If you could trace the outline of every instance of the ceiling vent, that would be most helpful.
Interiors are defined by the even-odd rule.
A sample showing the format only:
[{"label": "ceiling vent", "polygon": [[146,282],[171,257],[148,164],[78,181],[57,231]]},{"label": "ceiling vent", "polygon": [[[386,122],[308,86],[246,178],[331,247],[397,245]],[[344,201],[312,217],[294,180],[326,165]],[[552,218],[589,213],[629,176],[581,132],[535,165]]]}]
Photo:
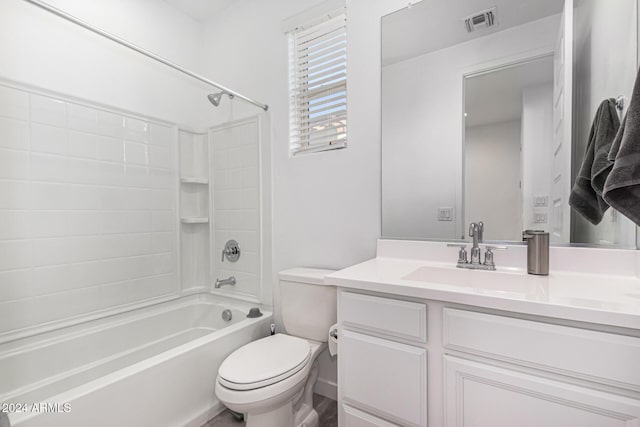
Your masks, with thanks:
[{"label": "ceiling vent", "polygon": [[465,26],[468,33],[472,33],[476,31],[490,28],[496,26],[497,22],[496,7],[494,7],[489,9],[479,12],[464,18]]}]

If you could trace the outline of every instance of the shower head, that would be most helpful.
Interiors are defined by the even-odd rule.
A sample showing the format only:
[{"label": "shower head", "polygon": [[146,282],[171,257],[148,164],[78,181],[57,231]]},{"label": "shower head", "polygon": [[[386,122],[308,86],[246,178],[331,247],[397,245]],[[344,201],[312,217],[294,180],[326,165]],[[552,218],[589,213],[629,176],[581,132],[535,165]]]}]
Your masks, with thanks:
[{"label": "shower head", "polygon": [[221,92],[210,94],[207,97],[212,104],[217,107],[219,106],[222,96],[223,95],[228,95],[230,99],[234,99],[234,95],[229,93],[225,91],[221,91]]}]

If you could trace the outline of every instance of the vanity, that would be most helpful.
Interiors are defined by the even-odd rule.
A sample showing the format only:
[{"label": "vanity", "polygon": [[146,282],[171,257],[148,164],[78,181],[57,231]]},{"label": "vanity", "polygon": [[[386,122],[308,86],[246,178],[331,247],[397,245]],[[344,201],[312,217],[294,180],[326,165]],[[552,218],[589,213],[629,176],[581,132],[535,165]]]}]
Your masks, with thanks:
[{"label": "vanity", "polygon": [[464,270],[455,268],[456,250],[441,242],[379,240],[376,258],[329,275],[325,280],[338,287],[338,395],[340,427],[436,426],[457,427],[563,426],[640,426],[640,255],[637,251],[567,247],[551,247],[549,277],[526,274],[526,247],[513,244],[496,256],[497,271]]}]

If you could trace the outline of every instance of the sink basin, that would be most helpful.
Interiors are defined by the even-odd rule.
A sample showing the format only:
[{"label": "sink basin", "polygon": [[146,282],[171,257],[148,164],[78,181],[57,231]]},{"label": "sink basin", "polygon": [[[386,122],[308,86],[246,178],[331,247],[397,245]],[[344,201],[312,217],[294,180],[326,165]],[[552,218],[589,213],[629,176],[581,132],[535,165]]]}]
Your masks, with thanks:
[{"label": "sink basin", "polygon": [[483,290],[496,292],[515,293],[521,294],[538,293],[542,290],[541,287],[546,288],[548,281],[547,276],[532,276],[522,272],[470,270],[452,267],[423,266],[406,275],[401,279],[412,281],[468,288],[473,288],[479,291]]}]

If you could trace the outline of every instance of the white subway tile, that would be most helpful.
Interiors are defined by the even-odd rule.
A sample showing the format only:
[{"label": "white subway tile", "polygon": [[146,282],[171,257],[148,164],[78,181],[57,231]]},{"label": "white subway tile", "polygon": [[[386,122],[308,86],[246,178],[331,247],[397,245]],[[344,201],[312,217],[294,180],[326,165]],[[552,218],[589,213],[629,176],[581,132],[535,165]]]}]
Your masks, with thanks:
[{"label": "white subway tile", "polygon": [[27,268],[32,265],[31,255],[33,248],[33,243],[28,240],[4,241],[0,240],[0,270],[10,270]]},{"label": "white subway tile", "polygon": [[0,179],[29,179],[29,156],[28,152],[22,151],[17,151],[2,149],[0,147]]},{"label": "white subway tile", "polygon": [[154,232],[151,236],[151,242],[149,250],[151,252],[159,253],[160,252],[173,252],[174,243],[174,234],[171,232]]},{"label": "white subway tile", "polygon": [[125,185],[131,187],[146,187],[150,186],[150,170],[148,167],[129,165],[127,165],[125,172]]},{"label": "white subway tile", "polygon": [[102,184],[101,168],[101,163],[95,160],[75,158],[69,158],[68,163],[67,181],[74,184],[95,185]]},{"label": "white subway tile", "polygon": [[[166,126],[152,123],[149,127],[150,139],[151,143],[155,145],[164,146],[170,146],[172,142],[173,138],[172,134],[173,132],[171,128]],[[187,133],[181,133],[181,141],[183,136],[191,136]]]},{"label": "white subway tile", "polygon": [[31,211],[23,213],[24,219],[28,222],[30,231],[30,238],[60,237],[69,235],[69,216],[67,212],[63,211]]},{"label": "white subway tile", "polygon": [[126,139],[132,141],[145,142],[149,142],[149,127],[148,123],[139,119],[132,118],[126,117],[124,121],[125,133],[124,135]]},{"label": "white subway tile", "polygon": [[38,267],[45,266],[68,263],[73,261],[71,239],[67,237],[63,237],[61,238],[56,238],[38,239],[32,240],[33,244],[33,252],[32,257],[33,261],[33,265]]},{"label": "white subway tile", "polygon": [[241,176],[241,188],[259,188],[259,169],[256,167],[248,167],[242,169]]},{"label": "white subway tile", "polygon": [[213,167],[216,171],[225,169],[227,166],[228,161],[227,158],[227,152],[224,150],[216,150],[215,152],[214,150],[213,161]]},{"label": "white subway tile", "polygon": [[65,155],[67,151],[66,134],[66,130],[63,128],[38,124],[31,124],[31,143],[30,147],[33,152],[40,152],[54,154]]},{"label": "white subway tile", "polygon": [[137,142],[131,142],[127,141],[125,144],[125,160],[128,166],[130,164],[145,165],[143,166],[149,165],[149,159],[148,148],[145,144]]},{"label": "white subway tile", "polygon": [[170,231],[174,230],[176,225],[175,218],[173,212],[167,211],[155,211],[151,213],[151,231],[157,232]]},{"label": "white subway tile", "polygon": [[[30,296],[30,286],[33,280],[33,273],[31,269],[22,269],[24,270],[4,271],[0,271],[0,303]],[[9,319],[5,314],[3,307],[0,306],[0,310],[3,310],[3,322]],[[3,326],[2,330],[7,330],[7,326]]]},{"label": "white subway tile", "polygon": [[243,169],[234,169],[227,172],[227,184],[226,189],[239,189],[243,187]]},{"label": "white subway tile", "polygon": [[98,134],[103,136],[107,136],[120,139],[124,138],[124,124],[125,118],[121,115],[108,112],[104,111],[98,111]]},{"label": "white subway tile", "polygon": [[102,207],[102,200],[100,196],[99,189],[100,187],[85,185],[68,185],[68,204],[67,208],[71,210],[100,210]]},{"label": "white subway tile", "polygon": [[98,155],[98,137],[95,135],[87,133],[72,131],[68,131],[67,136],[68,155],[75,157],[80,157],[93,159],[97,159]]},{"label": "white subway tile", "polygon": [[110,137],[103,136],[99,138],[98,145],[98,159],[101,160],[119,163],[124,163],[125,159],[125,141],[121,139]]},{"label": "white subway tile", "polygon": [[74,130],[95,134],[98,130],[97,120],[98,118],[98,110],[77,104],[71,103],[67,103],[67,116],[68,128]]},{"label": "white subway tile", "polygon": [[66,128],[66,103],[60,100],[55,99],[39,95],[31,94],[30,97],[31,121],[33,122],[51,125]]},{"label": "white subway tile", "polygon": [[157,189],[173,189],[175,186],[176,177],[175,179],[173,172],[169,170],[150,168],[149,171],[150,176],[149,179],[149,187]]},{"label": "white subway tile", "polygon": [[242,197],[241,208],[246,209],[252,209],[256,210],[259,209],[260,203],[259,196],[259,192],[257,188],[249,188],[251,189],[246,189],[242,191]]},{"label": "white subway tile", "polygon": [[67,184],[60,183],[34,182],[31,185],[30,199],[31,199],[30,208],[36,210],[66,210],[69,206],[70,192]]},{"label": "white subway tile", "polygon": [[29,116],[29,102],[27,93],[19,90],[0,85],[0,116],[22,120],[28,120]]},{"label": "white subway tile", "polygon": [[24,150],[28,150],[29,146],[29,129],[26,122],[5,118],[0,118],[0,147]]},{"label": "white subway tile", "polygon": [[149,197],[148,202],[149,202],[148,209],[155,210],[171,210],[173,207],[173,202],[174,198],[172,192],[167,190],[148,190]]},{"label": "white subway tile", "polygon": [[120,236],[121,244],[123,248],[126,248],[126,256],[134,256],[147,255],[153,253],[155,249],[152,244],[152,234],[137,234],[133,235],[128,235]]},{"label": "white subway tile", "polygon": [[29,220],[24,212],[6,211],[0,211],[0,235],[2,239],[10,240],[19,239],[25,239],[29,238],[29,234],[30,227]]},{"label": "white subway tile", "polygon": [[102,216],[100,212],[90,211],[68,211],[69,223],[69,235],[76,236],[91,236],[103,233],[101,220]]},{"label": "white subway tile", "polygon": [[68,158],[54,155],[33,153],[30,155],[31,163],[31,178],[35,181],[62,182],[68,180],[69,168],[69,163]]},{"label": "white subway tile", "polygon": [[97,169],[98,177],[98,182],[103,185],[116,186],[121,186],[125,185],[126,181],[126,166],[123,164],[119,164],[104,162],[100,162]]},{"label": "white subway tile", "polygon": [[30,187],[30,183],[26,181],[8,181],[0,180],[0,209],[29,209],[31,206]]},{"label": "white subway tile", "polygon": [[155,168],[159,168],[170,169],[172,166],[171,152],[168,148],[153,146],[151,145],[149,155],[149,164]]}]

